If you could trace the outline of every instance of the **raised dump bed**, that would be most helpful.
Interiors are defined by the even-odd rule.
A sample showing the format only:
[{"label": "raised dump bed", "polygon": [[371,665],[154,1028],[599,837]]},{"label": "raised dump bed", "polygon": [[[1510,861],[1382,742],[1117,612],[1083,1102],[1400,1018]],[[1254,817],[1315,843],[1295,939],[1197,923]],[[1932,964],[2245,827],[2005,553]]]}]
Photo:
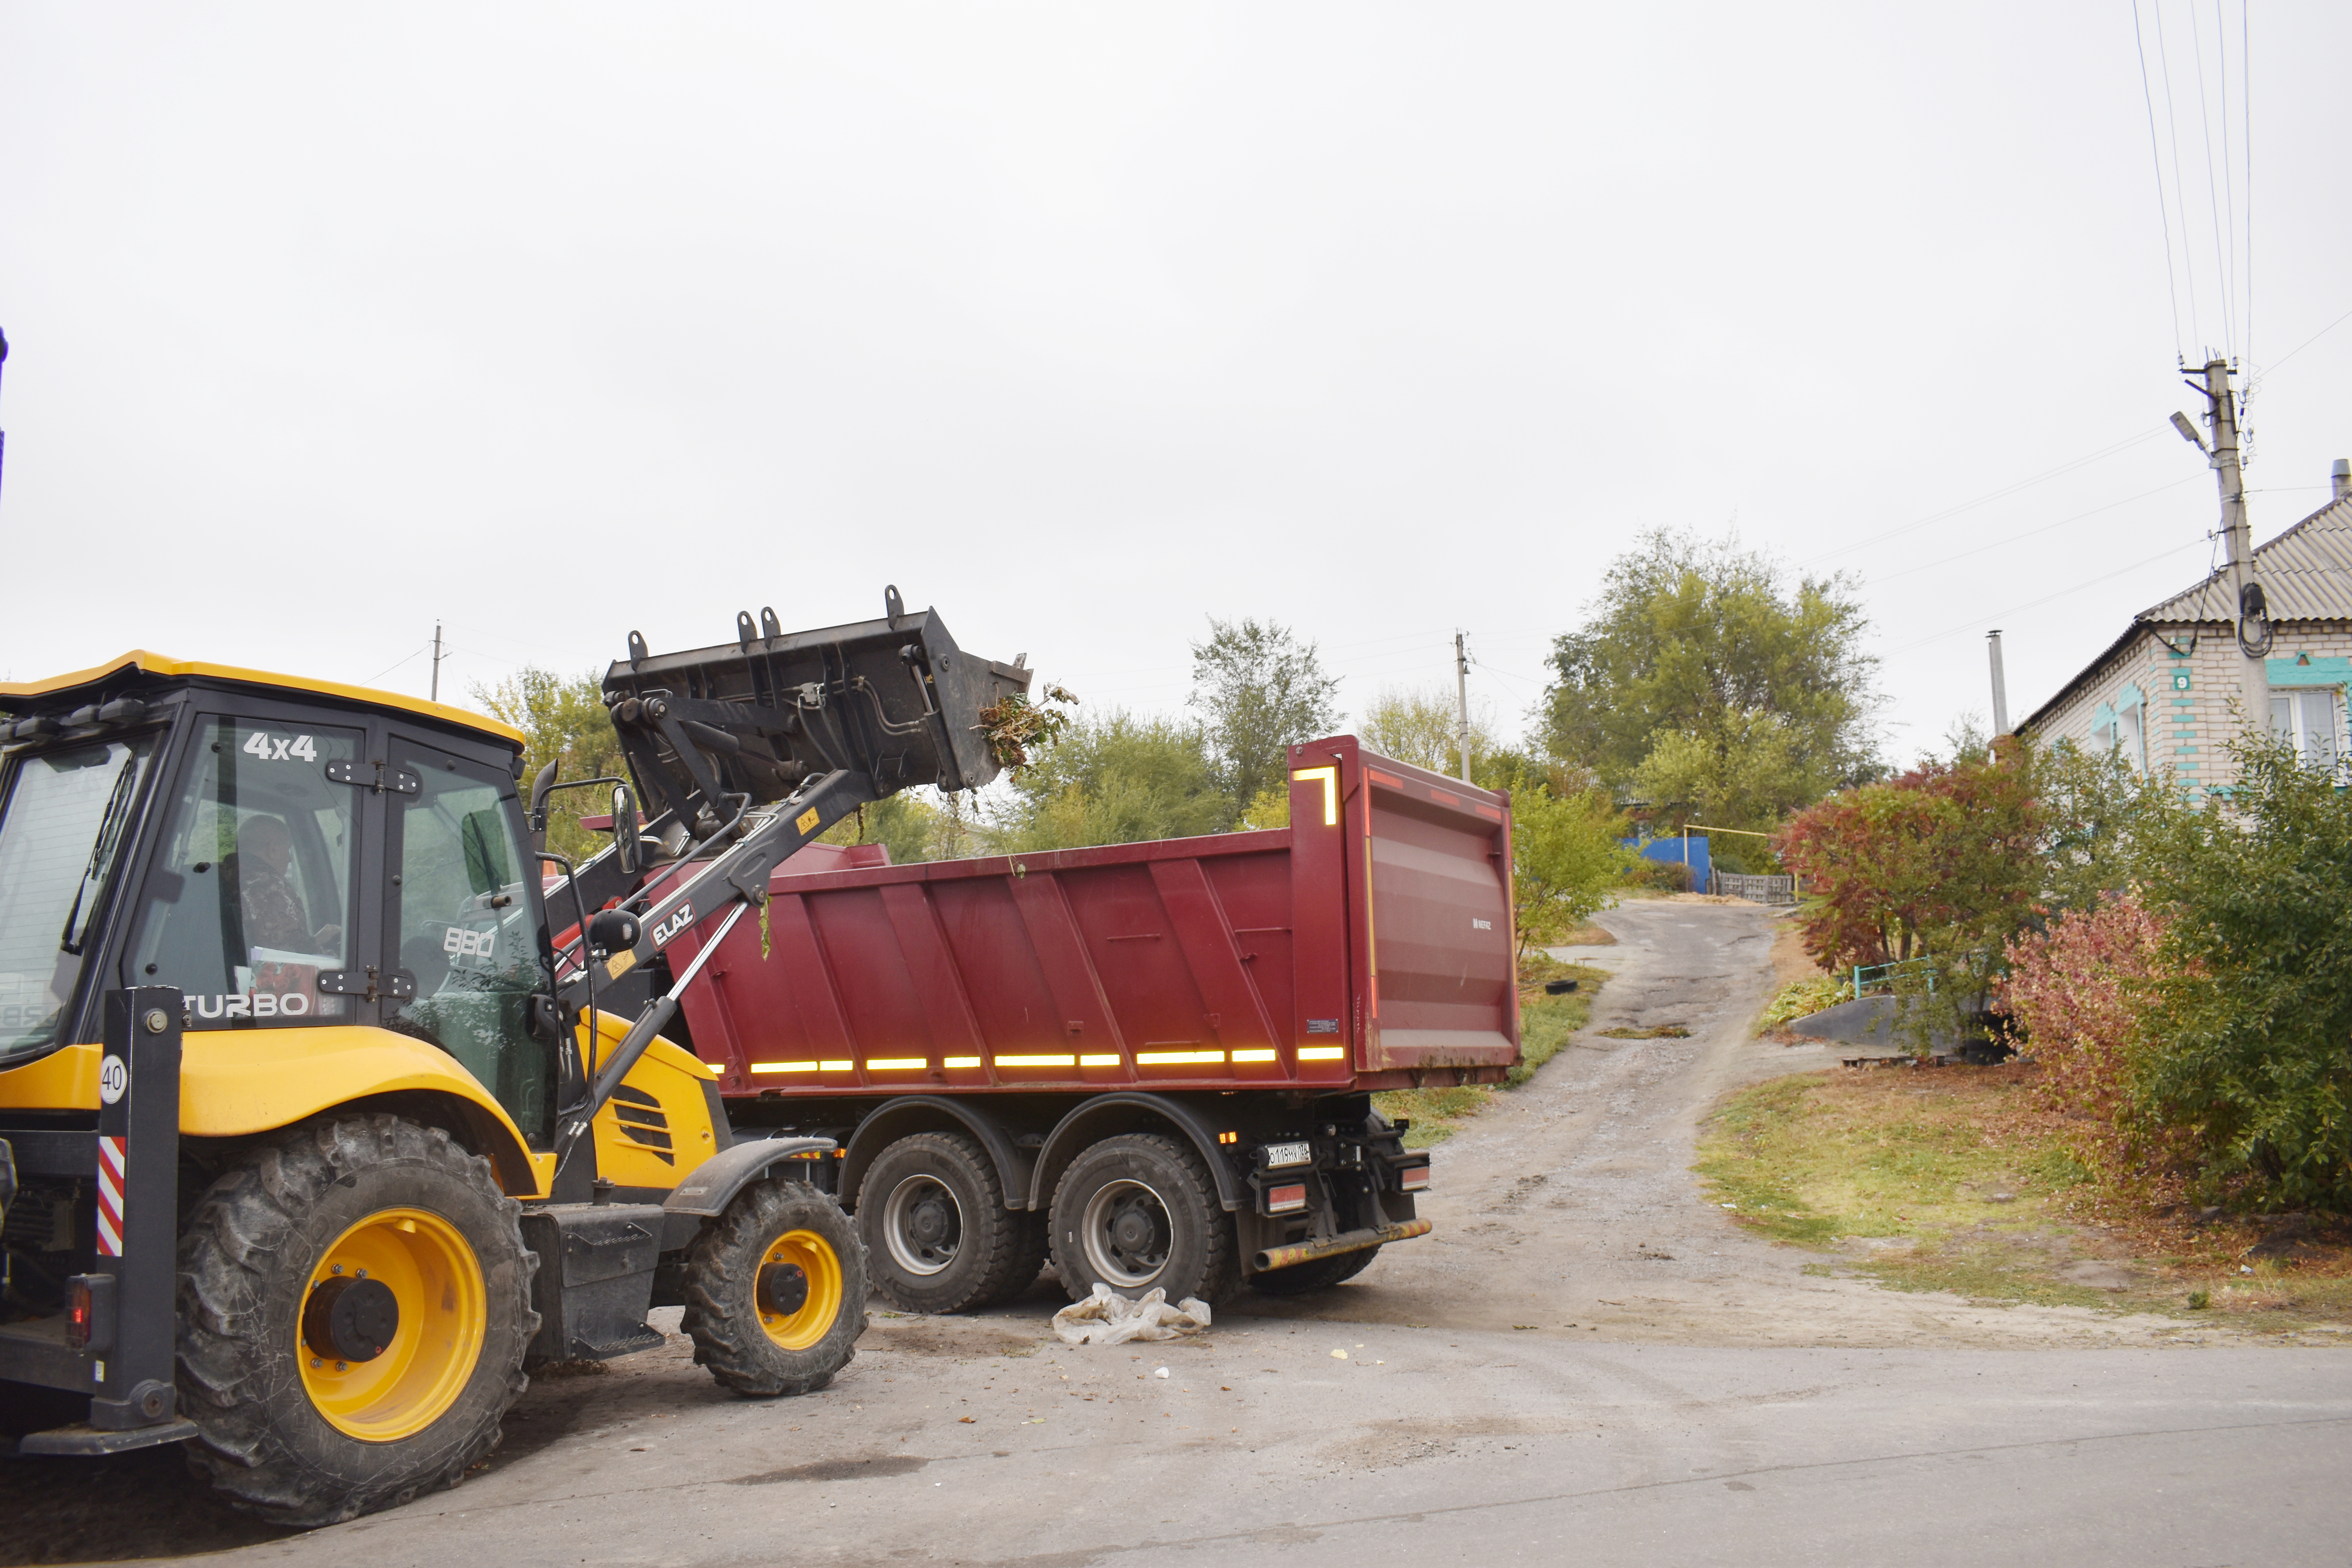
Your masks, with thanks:
[{"label": "raised dump bed", "polygon": [[[1191,1089],[1366,1089],[1500,1079],[1518,1054],[1506,798],[1367,752],[1347,735],[1295,749],[1291,828],[908,866],[811,863],[807,850],[774,873],[766,931],[740,921],[712,964],[713,984],[687,988],[682,1004],[698,1054],[720,1071],[724,1096],[1104,1090],[1140,1085]],[[672,944],[672,965],[691,962],[706,932],[697,929]]]}]

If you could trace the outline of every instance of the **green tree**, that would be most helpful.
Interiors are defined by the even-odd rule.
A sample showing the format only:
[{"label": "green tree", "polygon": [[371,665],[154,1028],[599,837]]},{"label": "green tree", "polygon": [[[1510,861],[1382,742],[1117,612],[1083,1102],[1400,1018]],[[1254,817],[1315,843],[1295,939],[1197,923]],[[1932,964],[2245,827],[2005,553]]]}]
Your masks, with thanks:
[{"label": "green tree", "polygon": [[[1374,752],[1392,759],[1451,776],[1459,774],[1461,758],[1457,737],[1458,706],[1455,693],[1441,688],[1384,688],[1364,710],[1357,728],[1360,740]],[[1473,780],[1480,779],[1484,764],[1497,752],[1489,715],[1480,706],[1473,706],[1470,721],[1470,746]]]},{"label": "green tree", "polygon": [[1227,829],[1236,814],[1204,731],[1196,724],[1113,710],[1079,719],[1062,733],[1050,752],[1011,780],[1011,794],[992,817],[989,835],[992,848],[1009,853],[1212,834]]},{"label": "green tree", "polygon": [[1337,680],[1322,673],[1313,644],[1302,644],[1280,624],[1246,619],[1232,623],[1212,617],[1209,641],[1192,645],[1194,665],[1191,707],[1199,715],[1220,786],[1229,804],[1226,821],[1256,800],[1268,785],[1286,774],[1288,746],[1332,731],[1338,726]]},{"label": "green tree", "polygon": [[1927,763],[1896,778],[1841,792],[1796,815],[1781,830],[1775,847],[1801,879],[1808,896],[1797,917],[1805,948],[1826,969],[1899,963],[1904,1023],[1922,1049],[1931,1027],[1958,1029],[1965,1013],[1983,1008],[2009,944],[2038,917],[2047,826],[2029,757],[2012,744],[1996,760]]},{"label": "green tree", "polygon": [[1530,947],[1557,943],[1606,906],[1632,855],[1621,843],[1627,830],[1625,820],[1604,792],[1577,786],[1580,782],[1564,771],[1552,777],[1518,773],[1511,782],[1514,920],[1521,960]]},{"label": "green tree", "polygon": [[[601,677],[593,672],[572,678],[535,667],[526,667],[494,685],[472,684],[469,694],[485,711],[523,731],[527,738],[522,779],[526,790],[542,765],[551,760],[559,763],[559,780],[581,780],[604,775],[627,778],[630,773],[602,695]],[[548,847],[577,860],[595,852],[609,839],[579,826],[582,816],[604,816],[611,808],[608,790],[587,790],[559,793],[551,802]]]},{"label": "green tree", "polygon": [[1842,576],[1790,578],[1769,557],[1683,531],[1656,530],[1607,568],[1597,607],[1578,630],[1557,637],[1549,660],[1554,673],[1540,711],[1543,742],[1552,755],[1590,767],[1604,784],[1669,809],[1675,818],[1729,827],[1769,828],[1792,810],[1878,773],[1870,723],[1875,660],[1861,649],[1866,621],[1851,583]]},{"label": "green tree", "polygon": [[2196,814],[2168,773],[2142,774],[2118,752],[2092,752],[2065,741],[2024,752],[2043,830],[2039,850],[2040,903],[2053,917],[2071,911],[2095,912],[2109,900],[2128,894],[2161,867],[2156,863],[2176,843],[2185,820]]},{"label": "green tree", "polygon": [[845,845],[879,844],[886,847],[892,864],[908,864],[950,857],[959,851],[947,847],[950,816],[944,806],[932,804],[938,792],[905,790],[867,804],[819,836],[824,842]]},{"label": "green tree", "polygon": [[2150,904],[2169,913],[2158,1004],[2150,1021],[2154,1047],[2137,1058],[2128,1084],[2126,1120],[2185,1135],[2197,1152],[2205,1184],[2263,1208],[2352,1210],[2352,798],[2331,769],[2305,767],[2292,747],[2264,740],[2232,744],[2240,774],[2232,793],[2162,823],[2138,868]]}]

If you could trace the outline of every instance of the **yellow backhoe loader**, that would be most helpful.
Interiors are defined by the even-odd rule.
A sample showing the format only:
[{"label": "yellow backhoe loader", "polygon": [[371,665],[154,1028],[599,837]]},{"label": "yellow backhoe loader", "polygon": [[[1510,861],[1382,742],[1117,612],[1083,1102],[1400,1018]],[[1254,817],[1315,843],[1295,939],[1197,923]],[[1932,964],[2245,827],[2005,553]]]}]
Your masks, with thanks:
[{"label": "yellow backhoe loader", "polygon": [[[635,633],[608,687],[630,751],[633,778],[520,783],[524,736],[479,714],[392,693],[137,653],[59,679],[0,687],[0,1207],[5,1207],[5,1296],[0,1296],[0,1410],[23,1455],[100,1455],[175,1441],[237,1506],[292,1526],[334,1521],[459,1480],[489,1452],[533,1365],[622,1354],[657,1343],[648,1308],[679,1305],[698,1361],[728,1389],[760,1397],[819,1388],[847,1363],[865,1323],[866,1269],[857,1234],[814,1175],[832,1141],[730,1128],[711,1069],[659,1033],[701,963],[668,968],[662,951],[680,931],[761,907],[774,865],[857,805],[915,784],[975,788],[998,770],[977,714],[1025,687],[1027,671],[961,655],[933,612],[908,613],[892,588],[882,619],[797,634],[740,616],[734,642],[654,659]],[[614,843],[577,867],[541,847],[554,795],[613,811]]]}]

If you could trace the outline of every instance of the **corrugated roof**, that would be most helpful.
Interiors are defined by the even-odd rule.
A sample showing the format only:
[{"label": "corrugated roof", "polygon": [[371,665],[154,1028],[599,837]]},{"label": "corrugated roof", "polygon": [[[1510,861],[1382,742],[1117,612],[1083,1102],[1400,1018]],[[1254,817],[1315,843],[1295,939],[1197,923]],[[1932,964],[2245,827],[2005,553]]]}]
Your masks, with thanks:
[{"label": "corrugated roof", "polygon": [[[2256,576],[2263,586],[2271,620],[2352,620],[2352,496],[2321,509],[2255,549]],[[2217,573],[2189,589],[2138,613],[2113,644],[2015,727],[2021,733],[2034,729],[2095,671],[2124,650],[2145,626],[2168,624],[2228,622],[2236,619],[2224,574]]]},{"label": "corrugated roof", "polygon": [[[2274,621],[2352,619],[2352,496],[2324,508],[2254,550],[2255,573],[2264,590],[2270,618]],[[2139,613],[2134,619],[2142,623],[2202,622],[2235,619],[2225,578],[2218,573],[2190,589]]]}]

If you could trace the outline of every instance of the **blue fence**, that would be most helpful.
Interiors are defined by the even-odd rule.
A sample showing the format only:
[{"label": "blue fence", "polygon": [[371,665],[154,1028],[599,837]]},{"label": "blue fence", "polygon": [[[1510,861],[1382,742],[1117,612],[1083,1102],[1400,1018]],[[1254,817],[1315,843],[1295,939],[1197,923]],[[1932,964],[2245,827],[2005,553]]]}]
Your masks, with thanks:
[{"label": "blue fence", "polygon": [[1643,858],[1678,864],[1687,864],[1690,868],[1692,890],[1706,891],[1711,886],[1712,873],[1708,838],[1698,834],[1680,837],[1622,841],[1627,847],[1635,848]]}]

